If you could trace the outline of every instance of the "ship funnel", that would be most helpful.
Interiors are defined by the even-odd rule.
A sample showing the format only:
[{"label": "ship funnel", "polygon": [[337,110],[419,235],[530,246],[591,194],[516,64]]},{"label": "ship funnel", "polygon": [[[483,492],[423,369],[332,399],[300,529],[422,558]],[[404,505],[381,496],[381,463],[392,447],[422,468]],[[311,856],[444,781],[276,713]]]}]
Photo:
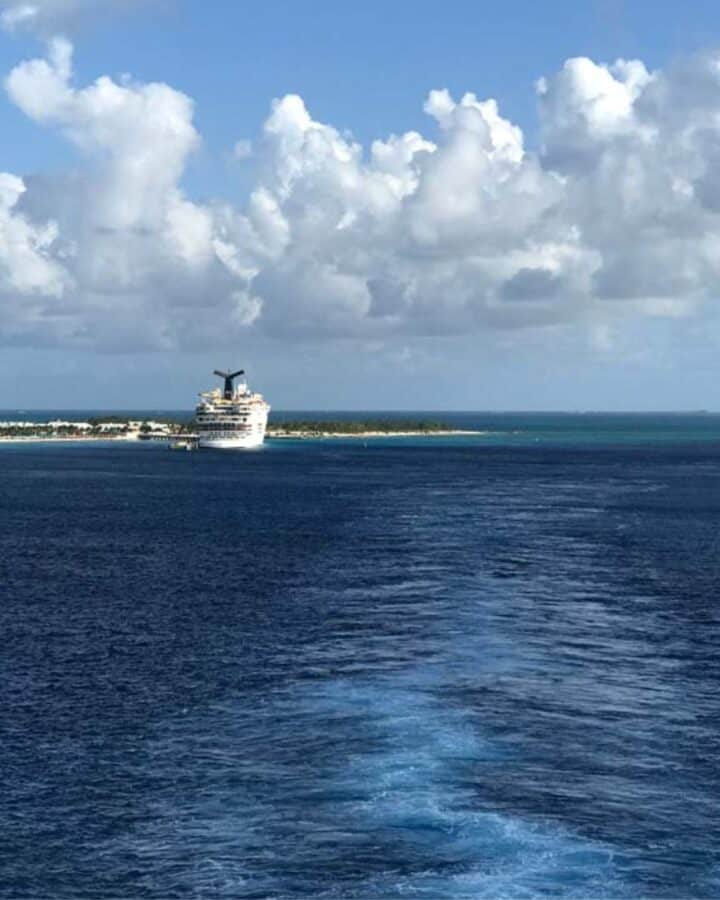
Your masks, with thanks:
[{"label": "ship funnel", "polygon": [[239,370],[233,373],[218,370],[214,370],[214,374],[224,379],[224,389],[223,393],[224,399],[229,400],[233,398],[233,379],[244,374],[244,370]]}]

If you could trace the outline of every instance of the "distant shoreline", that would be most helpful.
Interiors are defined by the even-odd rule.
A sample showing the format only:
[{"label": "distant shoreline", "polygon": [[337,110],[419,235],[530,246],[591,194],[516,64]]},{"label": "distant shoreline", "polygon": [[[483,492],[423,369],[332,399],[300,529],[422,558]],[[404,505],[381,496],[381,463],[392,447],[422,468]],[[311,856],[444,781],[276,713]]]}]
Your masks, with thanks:
[{"label": "distant shoreline", "polygon": [[[489,431],[447,429],[449,430],[340,432],[298,431],[267,432],[265,436],[266,440],[291,440],[350,439],[362,439],[412,437],[442,437],[487,435]],[[0,444],[29,443],[121,443],[130,444],[139,443],[168,444],[174,441],[181,442],[186,439],[181,433],[161,442],[157,440],[144,440],[134,437],[102,435],[84,436],[78,435],[58,436],[34,435],[0,436]]]}]

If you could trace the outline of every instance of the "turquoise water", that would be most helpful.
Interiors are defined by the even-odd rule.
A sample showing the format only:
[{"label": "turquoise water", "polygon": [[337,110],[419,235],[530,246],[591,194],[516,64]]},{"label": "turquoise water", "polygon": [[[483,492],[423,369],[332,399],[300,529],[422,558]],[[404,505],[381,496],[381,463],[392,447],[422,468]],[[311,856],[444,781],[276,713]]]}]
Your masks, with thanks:
[{"label": "turquoise water", "polygon": [[[312,419],[332,421],[340,419],[355,421],[383,418],[396,420],[404,418],[414,422],[424,419],[446,423],[453,429],[483,431],[482,443],[522,445],[530,443],[585,444],[702,441],[720,441],[720,413],[576,413],[454,412],[430,411],[408,412],[382,411],[278,411],[271,412],[270,422]],[[90,416],[121,415],[136,418],[159,416],[185,421],[191,418],[192,410],[0,410],[0,420],[19,419],[30,421],[46,421],[53,418],[81,420]],[[471,436],[451,440],[464,440],[472,443],[481,439]],[[438,436],[435,441],[444,440]]]}]

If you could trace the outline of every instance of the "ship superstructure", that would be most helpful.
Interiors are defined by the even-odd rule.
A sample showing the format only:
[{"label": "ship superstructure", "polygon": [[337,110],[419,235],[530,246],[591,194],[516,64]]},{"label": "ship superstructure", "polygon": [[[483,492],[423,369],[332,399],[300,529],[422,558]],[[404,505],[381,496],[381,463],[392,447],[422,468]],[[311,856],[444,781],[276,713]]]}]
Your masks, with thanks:
[{"label": "ship superstructure", "polygon": [[[224,387],[200,393],[200,401],[196,408],[196,422],[199,448],[232,449],[247,449],[259,447],[263,442],[270,408],[261,395],[250,391],[244,377],[244,370],[233,372],[225,372],[217,370],[213,373],[224,379]],[[236,385],[234,379],[240,379]]]}]

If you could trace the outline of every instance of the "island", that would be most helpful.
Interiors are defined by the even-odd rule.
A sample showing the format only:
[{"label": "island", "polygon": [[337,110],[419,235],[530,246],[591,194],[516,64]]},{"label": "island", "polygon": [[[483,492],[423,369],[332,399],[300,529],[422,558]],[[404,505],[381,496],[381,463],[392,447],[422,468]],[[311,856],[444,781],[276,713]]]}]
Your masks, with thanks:
[{"label": "island", "polygon": [[0,441],[66,441],[160,439],[166,440],[186,432],[185,423],[171,419],[133,419],[121,416],[110,415],[101,417],[90,417],[84,421],[55,419],[46,421],[18,420],[0,421]]},{"label": "island", "polygon": [[[0,422],[0,441],[101,441],[136,440],[187,443],[197,439],[195,419],[164,417],[148,419],[138,419],[115,415],[100,416],[81,421],[54,419],[46,421],[10,420]],[[423,419],[396,418],[342,419],[308,418],[271,421],[267,426],[266,439],[376,438],[386,437],[476,435],[484,432],[455,429],[443,422]]]},{"label": "island", "polygon": [[308,438],[312,439],[340,437],[370,438],[375,437],[430,436],[446,436],[468,434],[478,434],[482,432],[454,429],[445,423],[427,420],[393,419],[378,418],[366,420],[354,420],[340,419],[336,420],[316,419],[280,421],[269,423],[266,434],[267,438]]}]

